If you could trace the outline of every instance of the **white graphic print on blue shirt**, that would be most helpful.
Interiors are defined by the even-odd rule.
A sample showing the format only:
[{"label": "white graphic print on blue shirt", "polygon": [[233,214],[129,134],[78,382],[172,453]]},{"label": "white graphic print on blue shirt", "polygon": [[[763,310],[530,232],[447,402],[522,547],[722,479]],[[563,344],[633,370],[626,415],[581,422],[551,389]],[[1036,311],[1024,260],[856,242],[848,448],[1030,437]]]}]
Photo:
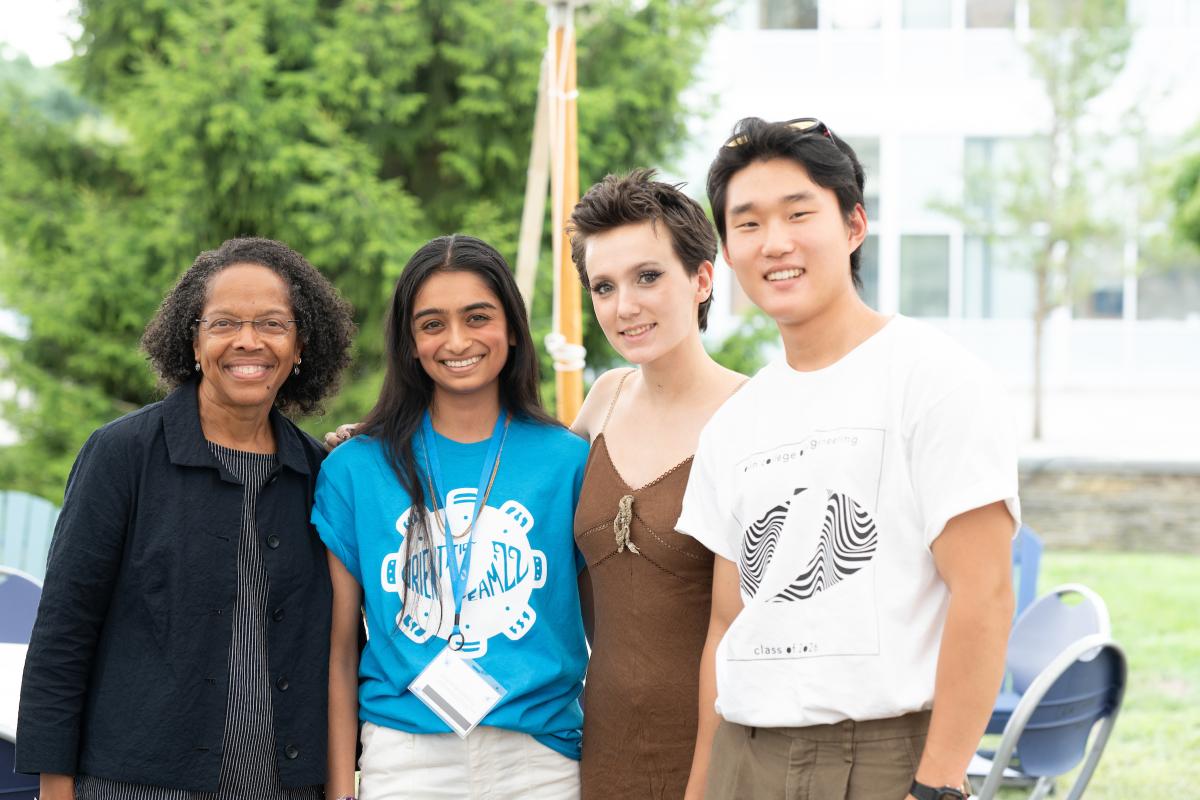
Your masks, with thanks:
[{"label": "white graphic print on blue shirt", "polygon": [[[529,535],[535,524],[534,517],[519,501],[508,499],[498,503],[493,491],[473,527],[471,560],[462,610],[463,654],[479,658],[487,653],[489,639],[501,633],[515,642],[533,627],[538,616],[530,603],[533,592],[546,583],[546,555],[530,545]],[[413,641],[422,644],[434,636],[446,639],[454,612],[446,544],[434,512],[426,510],[426,528],[434,538],[433,549],[418,542],[404,571],[404,538],[382,562],[380,583],[384,591],[400,594],[405,590],[402,575],[408,576],[409,603],[396,615],[396,626]],[[466,559],[468,535],[477,489],[463,486],[449,492],[445,502],[453,543],[459,563]],[[411,507],[396,522],[397,531],[407,539]],[[436,594],[433,585],[436,575],[441,577]],[[436,557],[437,569],[429,562]]]}]

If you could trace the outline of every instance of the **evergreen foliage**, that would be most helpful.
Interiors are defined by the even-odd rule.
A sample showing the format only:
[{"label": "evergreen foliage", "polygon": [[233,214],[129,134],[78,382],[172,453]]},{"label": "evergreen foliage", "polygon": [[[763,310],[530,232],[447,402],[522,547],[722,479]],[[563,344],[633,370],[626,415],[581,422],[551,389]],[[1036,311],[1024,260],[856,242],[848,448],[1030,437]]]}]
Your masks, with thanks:
[{"label": "evergreen foliage", "polygon": [[[59,499],[69,466],[90,430],[160,396],[136,342],[163,295],[198,253],[236,235],[261,235],[286,241],[324,271],[355,308],[361,331],[353,375],[325,418],[308,422],[314,432],[360,416],[375,399],[380,374],[382,320],[393,283],[411,252],[431,236],[459,230],[487,239],[514,261],[540,65],[547,38],[545,7],[533,0],[128,0],[118,3],[85,0],[81,5],[82,38],[67,71],[80,92],[73,105],[54,104],[9,62],[0,76],[0,199],[0,306],[16,310],[27,322],[27,336],[0,336],[0,365],[18,390],[0,397],[0,414],[19,431],[20,443],[0,450],[0,485]],[[683,138],[686,108],[679,97],[690,81],[716,17],[715,0],[598,0],[578,12],[581,186],[612,172],[668,161]],[[603,367],[612,356],[594,324],[586,334],[592,364]],[[535,303],[535,319],[549,319],[548,246]]]}]

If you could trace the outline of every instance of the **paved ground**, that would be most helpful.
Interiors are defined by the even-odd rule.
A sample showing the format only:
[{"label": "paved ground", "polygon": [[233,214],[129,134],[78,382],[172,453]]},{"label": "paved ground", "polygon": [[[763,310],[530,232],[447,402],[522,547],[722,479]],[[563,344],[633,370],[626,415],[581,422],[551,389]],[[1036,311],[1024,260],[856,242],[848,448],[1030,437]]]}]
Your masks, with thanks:
[{"label": "paved ground", "polygon": [[1023,460],[1076,459],[1110,462],[1137,462],[1147,467],[1192,465],[1200,469],[1200,388],[1181,387],[1173,389],[1144,390],[1135,388],[1119,390],[1060,390],[1049,394],[1045,400],[1042,440],[1031,440],[1031,402],[1027,391],[1010,391],[1009,398],[1021,444],[1020,453]]}]

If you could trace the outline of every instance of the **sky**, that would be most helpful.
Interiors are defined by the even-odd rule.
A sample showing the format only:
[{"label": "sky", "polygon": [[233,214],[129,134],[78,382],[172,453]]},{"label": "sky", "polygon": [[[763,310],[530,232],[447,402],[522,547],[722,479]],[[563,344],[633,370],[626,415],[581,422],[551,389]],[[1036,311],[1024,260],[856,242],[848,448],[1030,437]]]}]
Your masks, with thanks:
[{"label": "sky", "polygon": [[66,59],[72,55],[70,38],[79,34],[79,25],[70,17],[78,4],[73,0],[0,0],[0,48],[5,56],[11,58],[17,53],[24,53],[36,66],[46,66]]}]

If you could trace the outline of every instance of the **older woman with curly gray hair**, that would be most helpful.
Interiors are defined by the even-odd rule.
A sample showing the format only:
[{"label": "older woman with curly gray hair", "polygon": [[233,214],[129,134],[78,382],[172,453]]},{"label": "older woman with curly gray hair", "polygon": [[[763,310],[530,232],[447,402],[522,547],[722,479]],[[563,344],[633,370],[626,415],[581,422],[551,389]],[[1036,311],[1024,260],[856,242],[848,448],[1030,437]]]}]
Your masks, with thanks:
[{"label": "older woman with curly gray hair", "polygon": [[26,662],[18,724],[17,770],[41,774],[41,797],[152,800],[210,798],[320,798],[325,774],[327,679],[331,590],[324,549],[308,522],[322,449],[282,412],[313,413],[338,384],[355,330],[348,305],[304,257],[280,242],[246,237],[201,254],[172,289],[144,333],[143,345],[169,396],[96,430],[84,445],[73,468],[50,553],[42,599]]}]

